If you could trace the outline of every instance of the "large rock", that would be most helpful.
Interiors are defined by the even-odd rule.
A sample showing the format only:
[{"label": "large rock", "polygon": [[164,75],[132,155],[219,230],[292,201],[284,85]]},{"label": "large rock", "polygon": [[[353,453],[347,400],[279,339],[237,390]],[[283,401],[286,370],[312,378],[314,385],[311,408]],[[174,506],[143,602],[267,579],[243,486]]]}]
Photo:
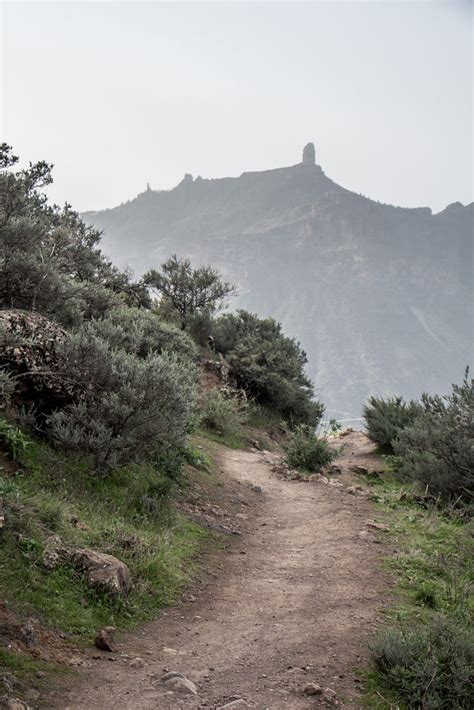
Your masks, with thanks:
[{"label": "large rock", "polygon": [[107,626],[100,630],[97,634],[94,642],[96,647],[101,650],[113,652],[116,650],[115,641],[114,635],[116,630],[114,626]]},{"label": "large rock", "polygon": [[114,596],[125,596],[131,590],[131,577],[127,565],[115,557],[104,553],[89,549],[77,549],[70,552],[70,557],[75,565],[87,574],[88,581],[91,586],[106,592]]},{"label": "large rock", "polygon": [[315,163],[315,145],[311,142],[306,144],[303,150],[302,162],[305,164],[309,164],[314,165]]},{"label": "large rock", "polygon": [[184,694],[197,695],[197,688],[195,684],[179,672],[173,671],[167,673],[162,677],[161,681],[167,688],[176,692]]},{"label": "large rock", "polygon": [[26,405],[34,405],[37,411],[48,413],[61,404],[70,400],[74,395],[77,388],[62,373],[59,351],[59,346],[68,335],[59,325],[36,313],[28,313],[15,310],[0,310],[0,349],[2,353],[2,366],[15,377],[15,388],[11,396],[13,405],[17,408]]}]

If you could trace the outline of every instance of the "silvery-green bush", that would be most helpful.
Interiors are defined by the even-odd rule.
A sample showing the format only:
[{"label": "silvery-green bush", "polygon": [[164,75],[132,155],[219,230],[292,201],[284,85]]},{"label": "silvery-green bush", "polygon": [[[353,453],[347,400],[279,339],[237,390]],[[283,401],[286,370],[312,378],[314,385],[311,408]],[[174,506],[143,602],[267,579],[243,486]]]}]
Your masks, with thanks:
[{"label": "silvery-green bush", "polygon": [[105,340],[114,349],[122,349],[141,358],[145,358],[152,354],[160,354],[164,352],[174,353],[181,358],[191,360],[197,359],[198,353],[197,348],[191,337],[178,328],[164,321],[153,311],[123,306],[110,311],[105,318],[92,321],[83,328]]},{"label": "silvery-green bush", "polygon": [[396,456],[398,475],[405,479],[419,482],[442,501],[462,503],[472,508],[474,501],[474,383],[467,372],[461,385],[454,384],[450,395],[445,396],[422,394],[420,411],[411,425],[401,430],[393,445]]},{"label": "silvery-green bush", "polygon": [[246,400],[237,396],[233,391],[225,390],[223,391],[217,388],[212,388],[205,392],[200,402],[199,411],[200,424],[209,430],[223,434],[236,432],[244,423],[248,409]]},{"label": "silvery-green bush", "polygon": [[151,459],[156,452],[164,448],[182,446],[190,426],[194,404],[195,369],[191,364],[186,364],[173,353],[152,354],[142,358],[122,349],[117,349],[86,327],[69,338],[62,346],[61,358],[67,377],[79,387],[80,395],[77,400],[49,417],[48,421],[49,433],[57,444],[89,454],[93,457],[97,471],[104,472],[118,466]]}]

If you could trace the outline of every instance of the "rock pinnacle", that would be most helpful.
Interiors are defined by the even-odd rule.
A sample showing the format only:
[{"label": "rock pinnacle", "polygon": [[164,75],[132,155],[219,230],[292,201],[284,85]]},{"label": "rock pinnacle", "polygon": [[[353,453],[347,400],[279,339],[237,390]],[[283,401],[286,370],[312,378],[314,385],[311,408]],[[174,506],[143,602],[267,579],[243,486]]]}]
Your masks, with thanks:
[{"label": "rock pinnacle", "polygon": [[306,144],[303,150],[303,154],[302,161],[304,164],[308,164],[315,165],[315,149],[314,144],[311,142]]}]

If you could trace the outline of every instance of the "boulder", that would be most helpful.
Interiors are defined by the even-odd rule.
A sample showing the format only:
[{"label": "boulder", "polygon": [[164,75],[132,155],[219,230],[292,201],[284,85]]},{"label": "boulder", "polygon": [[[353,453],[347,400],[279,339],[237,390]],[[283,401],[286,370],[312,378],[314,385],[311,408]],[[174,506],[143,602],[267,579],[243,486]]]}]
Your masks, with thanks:
[{"label": "boulder", "polygon": [[115,557],[104,553],[89,549],[77,549],[70,552],[70,559],[76,566],[87,574],[88,581],[91,586],[106,592],[114,596],[123,596],[127,595],[131,588],[131,577],[127,565]]},{"label": "boulder", "polygon": [[170,690],[184,694],[197,695],[197,688],[195,684],[180,673],[175,671],[167,672],[161,679],[161,682]]},{"label": "boulder", "polygon": [[107,626],[99,631],[95,638],[95,645],[98,649],[106,651],[113,652],[116,650],[115,644],[115,640],[114,636],[116,629],[112,626]]},{"label": "boulder", "polygon": [[315,683],[309,683],[306,684],[303,688],[303,693],[308,696],[313,696],[320,695],[324,692],[323,691],[322,687]]},{"label": "boulder", "polygon": [[0,314],[0,330],[2,358],[6,372],[15,376],[15,388],[10,397],[15,408],[34,404],[38,412],[48,413],[59,405],[69,401],[77,395],[77,386],[63,376],[58,347],[68,335],[59,325],[36,313],[28,313],[15,310],[2,310]]}]

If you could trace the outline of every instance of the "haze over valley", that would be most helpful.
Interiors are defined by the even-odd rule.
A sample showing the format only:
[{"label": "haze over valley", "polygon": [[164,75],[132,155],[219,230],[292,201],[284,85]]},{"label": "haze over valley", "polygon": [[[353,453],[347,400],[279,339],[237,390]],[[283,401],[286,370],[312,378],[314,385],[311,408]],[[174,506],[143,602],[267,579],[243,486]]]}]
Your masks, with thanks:
[{"label": "haze over valley", "polygon": [[357,419],[369,394],[419,396],[423,390],[447,392],[452,382],[457,381],[472,358],[472,304],[473,204],[453,203],[434,215],[429,207],[409,208],[382,204],[346,189],[325,174],[324,167],[319,165],[313,143],[309,143],[296,165],[259,172],[245,172],[237,178],[205,179],[187,174],[173,190],[146,190],[131,201],[114,208],[85,214],[86,221],[103,230],[103,250],[121,267],[129,266],[138,275],[159,264],[172,253],[190,257],[193,262],[213,264],[238,287],[238,297],[231,304],[232,309],[241,307],[281,321],[285,331],[300,340],[308,355],[308,372],[327,407],[328,418]]}]

